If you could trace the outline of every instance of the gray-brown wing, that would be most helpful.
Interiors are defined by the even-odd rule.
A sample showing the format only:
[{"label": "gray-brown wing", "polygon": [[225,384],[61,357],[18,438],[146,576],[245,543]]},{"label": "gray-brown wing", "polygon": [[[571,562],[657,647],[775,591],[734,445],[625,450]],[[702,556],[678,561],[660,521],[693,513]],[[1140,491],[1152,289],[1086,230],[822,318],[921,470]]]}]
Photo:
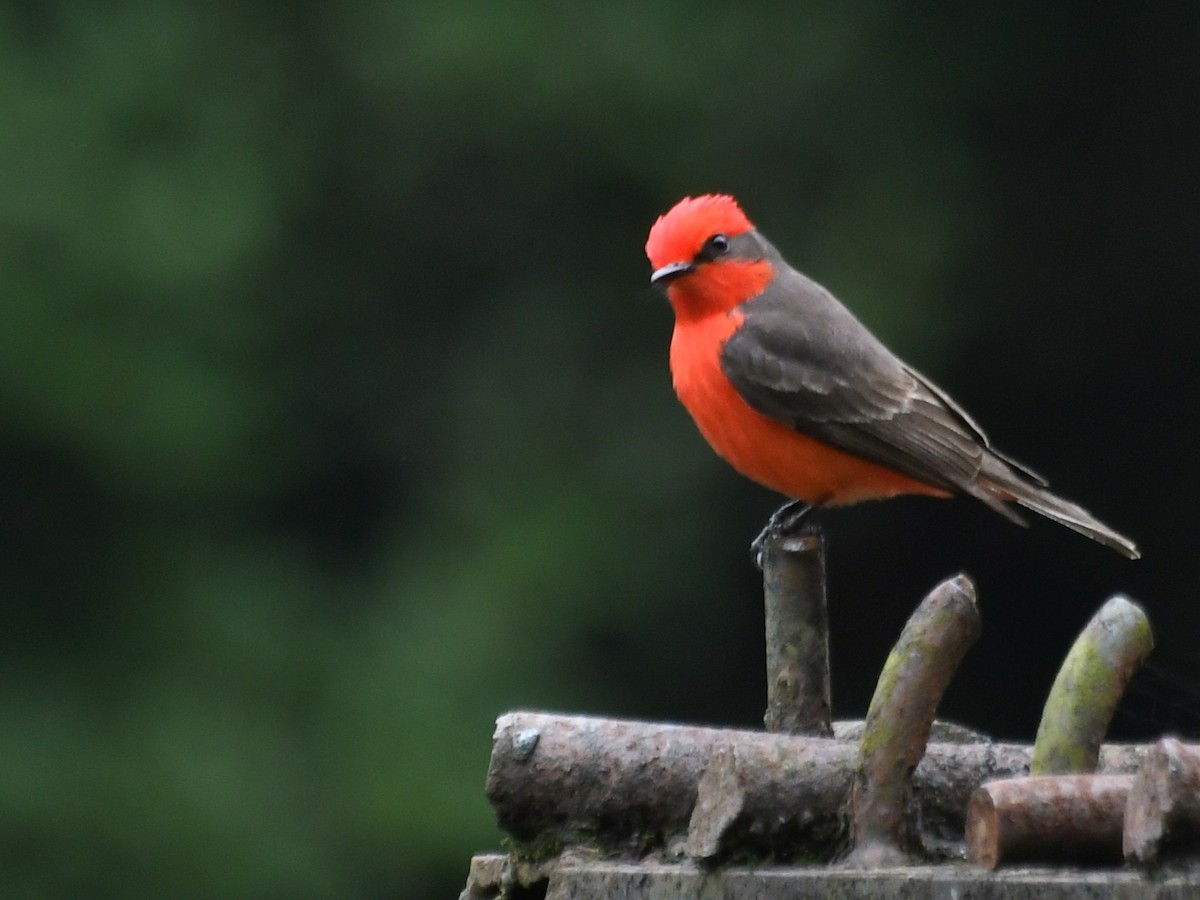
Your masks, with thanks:
[{"label": "gray-brown wing", "polygon": [[766,293],[744,305],[745,320],[722,348],[722,370],[747,403],[760,412],[839,449],[939,488],[973,494],[1009,516],[1015,515],[976,482],[987,448],[986,439],[973,422],[939,391],[895,357],[827,291],[793,270],[784,270]]}]

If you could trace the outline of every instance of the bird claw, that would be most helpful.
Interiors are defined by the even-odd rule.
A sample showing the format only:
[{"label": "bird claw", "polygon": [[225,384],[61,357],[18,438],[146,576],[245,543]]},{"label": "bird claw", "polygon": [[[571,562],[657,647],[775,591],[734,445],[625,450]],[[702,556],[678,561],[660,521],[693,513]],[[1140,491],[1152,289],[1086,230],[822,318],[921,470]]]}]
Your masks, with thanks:
[{"label": "bird claw", "polygon": [[800,500],[793,500],[785,504],[773,513],[762,530],[751,544],[752,556],[756,565],[761,571],[766,542],[774,537],[786,537],[796,532],[815,506]]}]

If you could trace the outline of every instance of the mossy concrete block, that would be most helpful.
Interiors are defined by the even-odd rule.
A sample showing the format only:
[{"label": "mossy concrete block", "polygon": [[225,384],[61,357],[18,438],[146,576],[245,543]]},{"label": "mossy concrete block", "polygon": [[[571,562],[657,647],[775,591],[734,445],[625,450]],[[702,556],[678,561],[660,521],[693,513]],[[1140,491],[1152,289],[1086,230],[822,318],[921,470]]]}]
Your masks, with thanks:
[{"label": "mossy concrete block", "polygon": [[[732,900],[953,900],[1098,900],[1103,897],[1124,900],[1188,900],[1200,896],[1200,874],[1181,874],[1153,880],[1130,870],[1080,870],[1040,868],[1003,869],[992,872],[964,865],[916,866],[867,871],[822,867],[727,868],[709,871],[694,864],[640,863],[609,861],[571,861],[563,860],[526,875],[537,880],[529,885],[474,884],[477,893],[469,897],[544,896],[545,900]],[[472,865],[473,874],[501,867]]]}]

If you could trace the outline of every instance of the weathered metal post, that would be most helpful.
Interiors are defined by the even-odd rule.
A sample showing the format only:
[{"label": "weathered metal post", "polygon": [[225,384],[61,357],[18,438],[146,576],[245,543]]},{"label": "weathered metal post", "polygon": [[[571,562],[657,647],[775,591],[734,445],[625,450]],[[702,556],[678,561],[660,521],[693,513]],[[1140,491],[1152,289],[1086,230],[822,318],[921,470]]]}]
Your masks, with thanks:
[{"label": "weathered metal post", "polygon": [[969,861],[992,870],[1002,863],[1058,862],[1112,865],[1120,862],[1124,812],[1133,776],[1087,774],[1013,778],[993,781],[978,787],[969,801],[965,834]]},{"label": "weathered metal post", "polygon": [[1133,781],[1124,815],[1123,848],[1127,861],[1146,867],[1151,867],[1172,859],[1200,856],[1200,747],[1185,745],[1175,738],[1165,737],[1150,748],[1140,771]]},{"label": "weathered metal post", "polygon": [[1128,681],[1154,646],[1150,624],[1142,608],[1119,594],[1108,600],[1083,629],[1066,657],[1047,698],[1033,748],[1031,775],[1084,773],[1095,771],[1100,747]]},{"label": "weathered metal post", "polygon": [[851,797],[851,826],[852,848],[847,864],[869,868],[906,862],[913,841],[911,799],[912,773],[923,756],[940,699],[965,654],[981,633],[981,625],[972,582],[961,574],[938,585],[912,614],[883,668],[866,717]]},{"label": "weathered metal post", "polygon": [[828,622],[824,546],[823,538],[816,531],[806,531],[797,535],[782,537],[774,535],[766,540],[762,557],[764,589],[767,685],[767,704],[764,721],[767,732],[832,737]]}]

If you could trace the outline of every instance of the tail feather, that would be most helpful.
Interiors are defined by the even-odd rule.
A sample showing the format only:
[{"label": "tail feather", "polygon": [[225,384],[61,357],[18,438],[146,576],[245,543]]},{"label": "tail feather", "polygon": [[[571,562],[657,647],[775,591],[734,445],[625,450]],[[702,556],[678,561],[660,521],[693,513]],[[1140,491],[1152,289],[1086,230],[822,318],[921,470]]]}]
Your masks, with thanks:
[{"label": "tail feather", "polygon": [[1140,559],[1140,551],[1136,544],[1098,520],[1083,508],[1048,491],[1043,486],[1027,481],[1001,458],[990,457],[981,474],[980,483],[986,490],[1003,499],[1008,500],[1109,547],[1130,559]]}]

